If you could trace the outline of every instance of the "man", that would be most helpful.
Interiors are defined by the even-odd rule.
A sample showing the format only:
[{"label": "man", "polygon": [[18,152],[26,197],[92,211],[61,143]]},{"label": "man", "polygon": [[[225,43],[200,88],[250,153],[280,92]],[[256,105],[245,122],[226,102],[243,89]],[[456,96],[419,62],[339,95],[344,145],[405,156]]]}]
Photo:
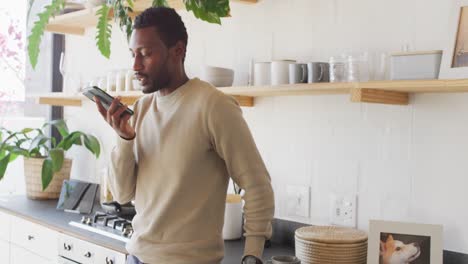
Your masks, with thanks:
[{"label": "man", "polygon": [[271,236],[271,222],[274,211],[273,193],[268,173],[257,149],[237,102],[231,97],[224,94],[209,84],[198,79],[188,79],[184,69],[184,64],[187,42],[186,29],[179,15],[171,8],[149,8],[136,18],[130,42],[130,50],[134,59],[133,67],[145,95],[134,104],[134,117],[123,113],[127,105],[119,106],[120,98],[114,100],[107,112],[97,99],[98,110],[119,136],[117,144],[111,154],[110,176],[109,183],[115,200],[123,204],[134,198],[137,213],[133,220],[134,233],[126,248],[130,255],[128,263],[174,264],[219,264],[224,256],[222,233],[226,193],[230,177],[244,190],[245,238],[245,248],[242,263],[260,263],[265,240]]}]

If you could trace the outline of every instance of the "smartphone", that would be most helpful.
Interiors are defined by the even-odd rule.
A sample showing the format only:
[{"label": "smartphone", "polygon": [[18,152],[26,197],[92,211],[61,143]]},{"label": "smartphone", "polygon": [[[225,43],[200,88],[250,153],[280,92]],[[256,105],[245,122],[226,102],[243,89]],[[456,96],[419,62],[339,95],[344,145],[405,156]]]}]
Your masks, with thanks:
[{"label": "smartphone", "polygon": [[[103,90],[96,86],[91,86],[93,87],[88,87],[84,89],[83,94],[88,98],[93,101],[94,101],[94,96],[96,96],[100,101],[106,110],[108,110],[114,98]],[[134,113],[128,106],[123,114],[126,113],[130,115],[133,115]],[[119,103],[119,107],[120,106],[124,105],[121,103]]]}]

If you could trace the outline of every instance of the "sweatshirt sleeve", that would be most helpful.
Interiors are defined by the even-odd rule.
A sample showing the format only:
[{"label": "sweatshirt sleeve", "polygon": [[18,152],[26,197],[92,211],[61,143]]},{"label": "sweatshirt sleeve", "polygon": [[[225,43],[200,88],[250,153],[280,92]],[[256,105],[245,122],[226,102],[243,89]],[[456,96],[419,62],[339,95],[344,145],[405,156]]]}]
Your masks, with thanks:
[{"label": "sweatshirt sleeve", "polygon": [[[136,172],[137,166],[134,151],[135,138],[131,140],[127,140],[122,138],[116,134],[117,138],[117,145],[112,149],[109,170],[109,186],[115,201],[121,204],[129,203],[134,198],[136,187]],[[133,127],[135,123],[134,121],[137,112],[136,103],[134,109],[136,114],[129,120]]]},{"label": "sweatshirt sleeve", "polygon": [[271,225],[274,214],[274,197],[270,177],[257,148],[247,124],[242,115],[242,111],[237,102],[234,98],[223,94],[215,96],[216,98],[208,112],[208,128],[212,137],[211,141],[215,150],[218,154],[225,162],[229,175],[245,192],[243,198],[245,202],[244,209],[245,221],[244,228],[246,240],[245,246],[244,255],[252,255],[261,258],[263,251],[265,239],[271,238],[272,232],[272,227]]}]

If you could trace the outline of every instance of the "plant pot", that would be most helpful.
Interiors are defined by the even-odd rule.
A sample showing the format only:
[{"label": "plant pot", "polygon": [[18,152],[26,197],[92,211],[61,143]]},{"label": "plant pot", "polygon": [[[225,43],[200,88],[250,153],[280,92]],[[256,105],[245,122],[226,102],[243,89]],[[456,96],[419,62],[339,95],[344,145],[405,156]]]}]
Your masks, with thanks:
[{"label": "plant pot", "polygon": [[242,209],[242,200],[240,195],[236,194],[228,194],[226,198],[226,204],[224,218],[224,224],[222,232],[223,239],[228,240],[240,239],[242,236],[242,224],[243,220]]},{"label": "plant pot", "polygon": [[61,188],[64,180],[70,178],[70,174],[72,162],[69,158],[64,160],[62,169],[58,172],[54,173],[52,180],[47,188],[43,192],[42,187],[42,179],[41,175],[42,171],[43,158],[24,158],[24,172],[25,176],[26,188],[27,197],[31,199],[43,200],[44,199],[58,199],[60,194]]}]

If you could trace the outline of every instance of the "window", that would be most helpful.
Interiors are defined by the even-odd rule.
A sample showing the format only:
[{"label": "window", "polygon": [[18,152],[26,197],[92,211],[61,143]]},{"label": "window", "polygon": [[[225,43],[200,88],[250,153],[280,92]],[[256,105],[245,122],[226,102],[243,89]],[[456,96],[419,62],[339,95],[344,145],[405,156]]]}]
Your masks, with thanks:
[{"label": "window", "polygon": [[4,102],[13,102],[24,101],[25,93],[24,81],[25,73],[26,19],[27,8],[25,0],[21,1],[9,1],[8,4],[4,4],[0,6],[0,80],[2,80],[2,84],[0,87],[0,97],[1,103],[0,107],[4,107],[10,105]]}]

